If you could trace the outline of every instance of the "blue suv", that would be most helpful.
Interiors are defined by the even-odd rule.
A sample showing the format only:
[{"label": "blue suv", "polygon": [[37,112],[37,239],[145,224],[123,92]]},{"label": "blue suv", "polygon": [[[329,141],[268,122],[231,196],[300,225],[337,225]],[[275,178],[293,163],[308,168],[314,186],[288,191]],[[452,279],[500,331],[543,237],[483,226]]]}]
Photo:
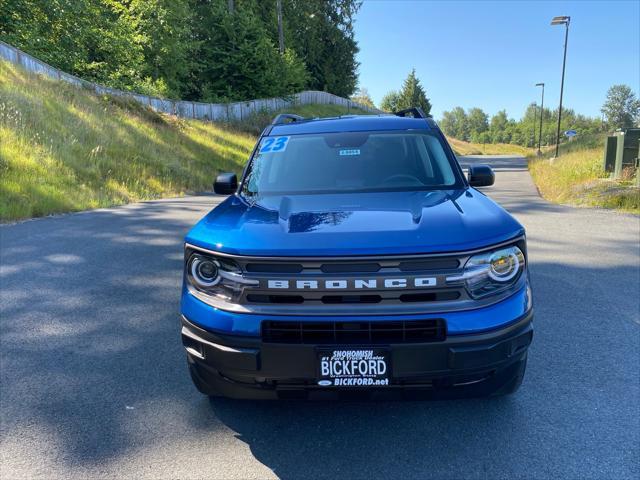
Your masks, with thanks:
[{"label": "blue suv", "polygon": [[235,173],[220,174],[215,181],[214,192],[229,196],[195,225],[185,238],[184,275],[181,304],[182,338],[193,383],[203,394],[255,399],[350,395],[355,392],[377,395],[425,393],[438,398],[512,394],[523,380],[532,334],[532,303],[524,229],[511,215],[474,187],[492,186],[495,176],[488,165],[471,166],[466,177],[437,123],[416,107],[389,115],[309,119],[282,113],[263,131],[238,183]]}]

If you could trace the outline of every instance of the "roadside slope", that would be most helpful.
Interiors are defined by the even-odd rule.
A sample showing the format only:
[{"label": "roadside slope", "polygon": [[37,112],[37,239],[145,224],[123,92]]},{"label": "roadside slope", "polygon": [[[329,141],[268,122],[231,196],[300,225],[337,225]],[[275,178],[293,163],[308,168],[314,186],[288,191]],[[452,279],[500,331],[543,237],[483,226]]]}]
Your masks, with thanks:
[{"label": "roadside slope", "polygon": [[542,196],[549,201],[574,205],[615,209],[640,214],[640,192],[634,170],[625,171],[621,180],[611,180],[603,168],[603,153],[604,135],[585,136],[585,137],[560,145],[560,156],[556,159],[551,159],[555,152],[549,148],[541,158],[532,155],[528,156],[530,173]]},{"label": "roadside slope", "polygon": [[121,204],[135,200],[177,195],[189,190],[200,190],[209,185],[216,170],[236,170],[246,157],[253,142],[251,135],[228,131],[215,125],[164,117],[125,99],[94,95],[89,91],[28,73],[0,60],[0,172],[0,218],[4,221]]},{"label": "roadside slope", "polygon": [[[87,90],[29,73],[0,59],[0,204],[0,221],[4,222],[59,213],[111,206],[142,200],[180,195],[186,192],[209,190],[215,174],[221,171],[240,171],[255,141],[256,133],[274,114],[257,116],[246,125],[224,125],[160,115],[133,101],[118,97],[99,96]],[[333,105],[309,105],[297,108],[305,115],[337,115],[347,113],[346,108]]]}]

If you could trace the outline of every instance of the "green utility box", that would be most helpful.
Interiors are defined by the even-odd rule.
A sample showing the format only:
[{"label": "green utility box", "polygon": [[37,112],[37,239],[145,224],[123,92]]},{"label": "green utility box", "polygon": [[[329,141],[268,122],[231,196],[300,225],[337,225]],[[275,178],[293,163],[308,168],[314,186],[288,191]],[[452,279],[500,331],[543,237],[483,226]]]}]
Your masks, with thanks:
[{"label": "green utility box", "polygon": [[616,155],[617,141],[618,137],[614,136],[609,136],[605,138],[604,152],[604,156],[603,163],[604,171],[608,173],[613,173],[615,170]]},{"label": "green utility box", "polygon": [[617,137],[616,154],[616,159],[614,173],[614,178],[619,178],[622,174],[623,170],[627,168],[638,168],[638,151],[640,140],[640,128],[627,128],[616,132],[613,134]]}]

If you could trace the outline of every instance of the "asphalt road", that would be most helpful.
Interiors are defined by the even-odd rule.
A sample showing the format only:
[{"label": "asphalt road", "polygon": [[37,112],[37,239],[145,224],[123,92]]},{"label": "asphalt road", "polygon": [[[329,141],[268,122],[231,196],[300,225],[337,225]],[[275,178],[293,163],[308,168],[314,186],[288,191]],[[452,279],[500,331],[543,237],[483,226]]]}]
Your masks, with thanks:
[{"label": "asphalt road", "polygon": [[[38,220],[1,228],[1,418],[0,478],[267,478],[334,477],[363,478],[640,478],[640,219],[629,215],[552,205],[540,199],[520,158],[491,158],[498,171],[496,185],[485,190],[508,209],[527,227],[536,314],[535,333],[525,382],[516,396],[498,399],[433,402],[338,403],[209,401],[192,388],[179,336],[178,307],[182,260],[181,239],[190,226],[220,199],[202,195]],[[468,157],[464,162],[487,161]]]}]

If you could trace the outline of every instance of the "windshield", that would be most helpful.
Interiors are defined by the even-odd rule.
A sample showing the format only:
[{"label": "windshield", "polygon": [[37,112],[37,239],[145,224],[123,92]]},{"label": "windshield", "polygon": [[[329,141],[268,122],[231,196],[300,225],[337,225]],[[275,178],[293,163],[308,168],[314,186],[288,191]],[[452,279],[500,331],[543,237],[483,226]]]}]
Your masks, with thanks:
[{"label": "windshield", "polygon": [[438,135],[424,131],[386,131],[382,132],[353,132],[263,137],[250,165],[243,183],[242,192],[247,195],[282,194],[340,193],[384,191],[425,190],[454,187],[459,183]]}]

